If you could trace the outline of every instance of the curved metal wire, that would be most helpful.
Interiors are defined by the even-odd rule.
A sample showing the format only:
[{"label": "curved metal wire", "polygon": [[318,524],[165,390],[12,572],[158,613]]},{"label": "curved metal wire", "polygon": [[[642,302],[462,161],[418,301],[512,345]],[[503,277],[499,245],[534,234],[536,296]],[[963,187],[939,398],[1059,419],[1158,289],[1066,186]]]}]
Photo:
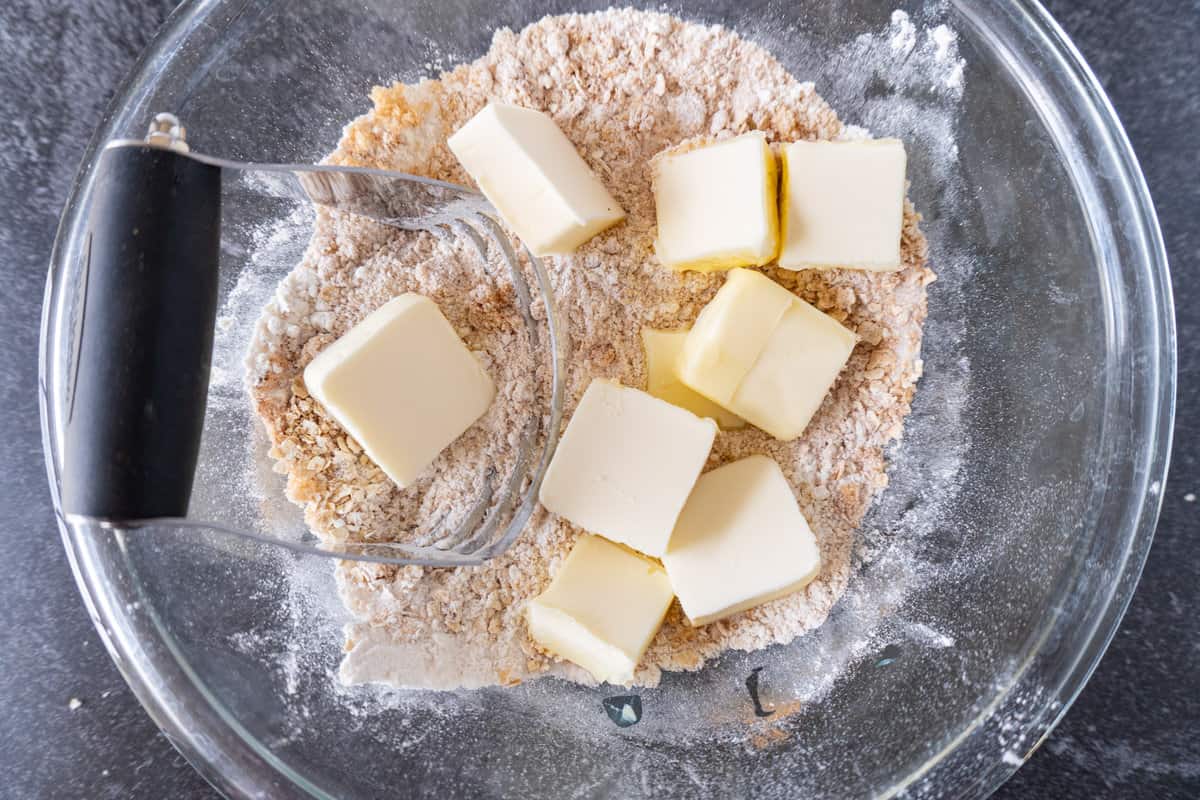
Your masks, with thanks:
[{"label": "curved metal wire", "polygon": [[[414,542],[313,542],[308,531],[291,540],[214,521],[185,518],[114,520],[58,514],[66,526],[102,531],[147,532],[156,528],[203,530],[285,548],[301,554],[380,563],[451,567],[479,564],[505,551],[521,532],[536,507],[538,491],[558,441],[561,424],[567,333],[559,318],[549,277],[540,259],[523,246],[524,262],[484,196],[464,187],[416,176],[371,169],[325,166],[240,163],[189,152],[188,157],[227,169],[272,175],[267,191],[280,197],[307,200],[345,212],[359,214],[402,229],[422,231],[444,238],[457,234],[468,239],[486,264],[493,247],[510,273],[516,303],[535,354],[548,351],[552,375],[551,392],[544,411],[532,417],[521,432],[514,470],[497,485],[497,472],[490,466],[482,477],[483,490],[453,529],[441,533],[431,532]],[[532,308],[535,301],[525,270],[532,275],[545,309],[546,343]],[[109,146],[146,146],[145,142],[114,141]],[[539,457],[536,453],[539,438],[544,440]],[[435,523],[439,528],[449,512]]]}]

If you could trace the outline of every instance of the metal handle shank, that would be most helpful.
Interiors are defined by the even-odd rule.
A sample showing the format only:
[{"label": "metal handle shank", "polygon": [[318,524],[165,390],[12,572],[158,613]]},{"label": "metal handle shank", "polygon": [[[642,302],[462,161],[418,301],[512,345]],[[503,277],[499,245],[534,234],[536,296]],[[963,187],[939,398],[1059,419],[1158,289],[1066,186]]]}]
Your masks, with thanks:
[{"label": "metal handle shank", "polygon": [[186,516],[203,428],[217,302],[220,225],[221,170],[165,148],[128,144],[103,151],[90,214],[83,296],[73,364],[74,375],[63,456],[62,502],[64,513],[117,521]]}]

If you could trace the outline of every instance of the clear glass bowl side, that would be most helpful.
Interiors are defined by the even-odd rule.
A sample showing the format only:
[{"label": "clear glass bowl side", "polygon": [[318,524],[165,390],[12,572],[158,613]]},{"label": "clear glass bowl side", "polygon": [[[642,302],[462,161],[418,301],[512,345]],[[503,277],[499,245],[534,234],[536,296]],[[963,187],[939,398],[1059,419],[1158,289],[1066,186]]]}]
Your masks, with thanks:
[{"label": "clear glass bowl side", "polygon": [[[662,687],[643,693],[649,707],[671,710],[620,733],[598,711],[603,692],[549,681],[471,693],[390,693],[382,705],[367,692],[335,690],[337,604],[281,613],[295,598],[286,556],[212,533],[160,530],[152,536],[123,537],[64,527],[64,538],[84,599],[125,677],[158,723],[214,785],[229,796],[368,796],[380,786],[404,786],[420,793],[553,796],[588,783],[622,795],[711,796],[754,790],[765,797],[836,792],[985,796],[1016,768],[1065,710],[1096,664],[1131,595],[1151,540],[1167,458],[1174,393],[1174,333],[1165,256],[1146,189],[1114,114],[1079,56],[1035,3],[957,2],[946,21],[961,32],[969,89],[960,122],[961,181],[972,189],[957,205],[941,197],[918,146],[913,159],[913,199],[942,234],[932,256],[946,283],[933,285],[924,381],[888,489],[864,526],[868,545],[887,554],[927,508],[929,483],[952,479],[963,486],[921,522],[915,557],[940,576],[890,611],[875,592],[895,578],[885,557],[866,567],[827,626],[787,648],[729,656],[701,674],[669,676]],[[53,482],[83,225],[97,143],[138,133],[155,110],[179,112],[207,151],[234,159],[317,160],[332,146],[343,123],[364,110],[371,84],[420,76],[427,62],[467,60],[485,50],[492,27],[519,27],[545,13],[608,3],[431,3],[307,4],[239,1],[193,3],[178,10],[118,97],[92,143],[64,216],[51,266],[43,323],[42,392],[48,466]],[[890,6],[826,1],[802,5],[699,3],[683,11],[688,18],[726,22],[769,45],[796,74],[811,75],[836,108],[860,106],[817,48],[788,46],[793,37],[830,46],[887,22]],[[260,448],[245,448],[256,426],[234,380],[215,388],[196,500],[252,523],[297,520]],[[749,746],[744,724],[709,711],[745,700],[741,675],[764,663],[786,697],[785,675],[807,686],[822,669],[844,668],[835,685],[787,721],[782,744]],[[222,299],[262,302],[305,245],[302,230],[266,264],[244,259],[261,219],[227,231]],[[971,443],[951,470],[938,463],[939,432],[950,422],[945,404],[954,404]],[[249,495],[230,459],[247,459],[281,490],[265,498]],[[855,610],[876,609],[875,636],[868,641]],[[300,566],[316,583],[333,581],[320,563]],[[323,644],[307,657],[295,650],[297,640]],[[973,271],[950,266],[958,256],[974,260]]]}]

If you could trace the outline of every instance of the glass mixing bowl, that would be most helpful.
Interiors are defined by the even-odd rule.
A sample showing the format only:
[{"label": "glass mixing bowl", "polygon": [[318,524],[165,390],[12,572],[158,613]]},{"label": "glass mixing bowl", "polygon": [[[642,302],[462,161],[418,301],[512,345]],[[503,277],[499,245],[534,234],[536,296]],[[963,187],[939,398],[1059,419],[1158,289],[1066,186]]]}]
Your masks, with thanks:
[{"label": "glass mixing bowl", "polygon": [[[640,691],[644,719],[625,729],[611,723],[600,701],[616,691],[542,679],[513,688],[440,693],[341,687],[335,679],[342,622],[328,562],[209,531],[155,531],[121,536],[64,530],[64,539],[82,594],[110,652],[146,709],[199,771],[230,797],[513,796],[726,797],[987,795],[1027,758],[1076,696],[1100,657],[1130,599],[1150,544],[1168,457],[1174,398],[1174,331],[1166,260],[1151,201],[1128,142],[1097,82],[1061,30],[1033,0],[953,0],[892,15],[890,4],[833,0],[745,3],[714,0],[678,9],[685,18],[725,24],[768,46],[793,73],[811,79],[848,121],[907,139],[913,200],[924,215],[940,280],[931,287],[923,377],[904,439],[892,452],[891,484],[868,515],[852,585],[826,625],[786,647],[728,655],[700,673],[666,675],[661,687]],[[371,84],[411,79],[484,52],[494,27],[521,27],[545,13],[606,7],[610,0],[519,2],[350,0],[202,0],[179,8],[118,94],[89,149],[59,230],[45,302],[40,385],[48,469],[56,492],[73,315],[77,309],[84,230],[98,147],[111,138],[139,136],[155,111],[181,115],[198,150],[235,159],[317,161],[334,146],[342,125],[365,109]],[[240,384],[247,325],[305,245],[303,213],[244,192],[230,199],[222,255],[222,316],[193,510],[253,530],[297,527]],[[961,89],[922,91],[910,33],[923,54],[962,59]],[[896,73],[855,74],[856,59],[874,47],[894,48]],[[956,51],[927,30],[937,22],[957,31]],[[745,681],[755,674],[765,714],[757,717]]]}]

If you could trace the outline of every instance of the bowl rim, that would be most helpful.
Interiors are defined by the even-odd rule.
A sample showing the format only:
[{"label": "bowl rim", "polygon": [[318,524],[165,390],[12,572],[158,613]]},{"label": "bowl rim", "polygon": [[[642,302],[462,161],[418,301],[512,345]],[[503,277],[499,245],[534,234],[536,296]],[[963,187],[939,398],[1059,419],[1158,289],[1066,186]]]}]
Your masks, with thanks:
[{"label": "bowl rim", "polygon": [[[1153,305],[1151,358],[1157,380],[1150,382],[1145,412],[1148,428],[1129,495],[1133,519],[1121,570],[1090,629],[1084,646],[1036,720],[1031,720],[1032,744],[1020,752],[1005,751],[990,764],[978,765],[963,794],[989,795],[1025,762],[1061,720],[1095,670],[1128,607],[1149,552],[1162,503],[1172,443],[1177,374],[1176,333],[1168,259],[1155,208],[1135,152],[1106,93],[1074,44],[1038,0],[1004,0],[993,5],[1022,22],[1053,57],[1115,159],[1121,192],[1138,225],[1124,235],[1139,243],[1140,273]],[[58,515],[63,543],[77,586],[109,654],[143,707],[180,753],[218,792],[235,797],[265,786],[286,796],[296,789],[316,798],[328,796],[245,731],[173,650],[168,637],[145,639],[162,633],[151,613],[140,627],[129,626],[121,608],[114,607],[95,563],[104,544],[80,535]],[[54,280],[76,234],[98,153],[125,123],[123,112],[151,82],[164,61],[182,45],[198,22],[235,1],[247,6],[254,0],[188,0],[174,10],[116,91],[85,151],[60,220],[51,254],[42,312],[39,352],[39,404],[44,452],[51,492],[58,508],[56,449],[48,387],[55,305]],[[949,757],[969,740],[984,735],[987,721],[1018,692],[1028,663],[976,718],[917,769],[897,781],[885,798],[916,787],[933,788],[953,766]],[[969,0],[954,0],[957,11]]]}]

